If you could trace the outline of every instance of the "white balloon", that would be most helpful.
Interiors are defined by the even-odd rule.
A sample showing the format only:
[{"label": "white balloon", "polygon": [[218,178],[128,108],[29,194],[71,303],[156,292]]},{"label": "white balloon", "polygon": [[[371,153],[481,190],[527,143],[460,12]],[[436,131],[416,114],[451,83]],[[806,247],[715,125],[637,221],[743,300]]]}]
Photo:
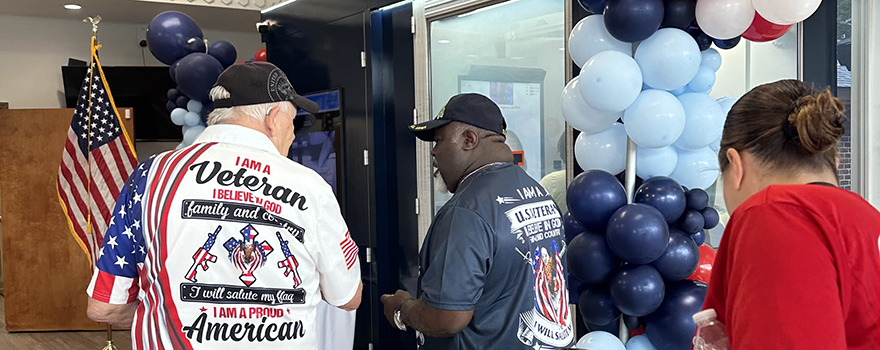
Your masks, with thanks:
[{"label": "white balloon", "polygon": [[637,145],[650,148],[659,148],[669,146],[678,139],[685,127],[685,111],[678,99],[667,91],[650,89],[643,91],[632,105],[624,113],[625,128],[628,135]]},{"label": "white balloon", "polygon": [[821,0],[753,0],[752,2],[757,12],[765,19],[773,23],[785,25],[801,22],[811,16],[818,8],[821,4]]},{"label": "white balloon", "polygon": [[579,77],[574,77],[566,86],[562,93],[562,113],[567,122],[575,129],[588,134],[595,134],[608,128],[615,122],[622,117],[623,112],[610,112],[598,110],[592,107],[584,101],[578,86],[579,82]]},{"label": "white balloon", "polygon": [[677,181],[682,185],[690,189],[697,188],[706,189],[712,185],[717,179],[720,171],[717,154],[707,147],[699,150],[693,151],[678,149],[678,161],[674,170],[669,176]]},{"label": "white balloon", "polygon": [[572,59],[578,67],[582,67],[591,57],[600,52],[607,51],[618,51],[628,55],[632,55],[633,49],[632,44],[620,41],[609,34],[605,26],[603,15],[602,14],[591,15],[581,20],[572,30],[568,42],[569,53]]},{"label": "white balloon", "polygon": [[605,51],[595,55],[587,61],[580,74],[579,90],[584,100],[595,109],[612,112],[622,111],[629,107],[636,99],[640,93],[643,85],[642,74],[639,66],[631,56],[615,51]]},{"label": "white balloon", "polygon": [[589,135],[582,133],[578,136],[575,142],[575,157],[580,167],[585,170],[597,169],[606,171],[612,174],[617,174],[625,170],[626,164],[626,147],[627,141],[626,132],[623,124],[616,123],[609,128],[596,134]]},{"label": "white balloon", "polygon": [[636,174],[643,179],[647,179],[658,176],[668,176],[672,173],[676,166],[678,158],[678,154],[673,146],[659,148],[651,148],[637,147],[636,164]]},{"label": "white balloon", "polygon": [[[696,19],[700,26],[700,29],[712,38],[723,40],[731,39],[741,35],[747,30],[753,21],[755,16],[755,9],[752,4],[752,0],[699,0],[696,5]],[[772,2],[778,0],[767,0]]]}]

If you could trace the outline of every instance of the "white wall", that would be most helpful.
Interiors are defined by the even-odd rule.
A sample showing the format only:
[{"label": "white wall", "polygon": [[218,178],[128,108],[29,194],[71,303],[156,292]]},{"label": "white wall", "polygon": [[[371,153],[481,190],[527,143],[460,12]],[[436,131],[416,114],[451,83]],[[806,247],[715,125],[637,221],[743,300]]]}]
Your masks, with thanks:
[{"label": "white wall", "polygon": [[756,86],[784,79],[797,79],[798,68],[797,55],[797,28],[793,28],[790,32],[775,41],[762,43],[756,43],[744,40],[732,50],[721,50],[716,48],[722,55],[722,65],[717,73],[716,83],[711,93],[714,98],[727,97],[740,97]]},{"label": "white wall", "polygon": [[[64,108],[62,72],[61,67],[67,65],[68,57],[88,61],[90,48],[89,43],[91,32],[89,25],[79,20],[68,20],[0,15],[0,101],[9,102],[9,108]],[[101,63],[105,66],[165,66],[152,56],[148,49],[141,49],[138,42],[145,37],[146,24],[136,24],[101,22],[99,29],[99,40],[103,46],[100,51]],[[239,61],[247,59],[264,46],[258,33],[202,30],[209,41],[224,40],[231,42],[237,49]]]}]

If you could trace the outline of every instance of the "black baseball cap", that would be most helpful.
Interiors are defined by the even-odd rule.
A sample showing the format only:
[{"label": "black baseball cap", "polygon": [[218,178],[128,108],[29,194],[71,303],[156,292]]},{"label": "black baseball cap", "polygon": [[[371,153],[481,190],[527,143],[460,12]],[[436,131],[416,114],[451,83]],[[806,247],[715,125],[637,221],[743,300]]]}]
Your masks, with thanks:
[{"label": "black baseball cap", "polygon": [[502,136],[506,136],[506,122],[499,107],[494,102],[484,95],[473,93],[457,94],[451,98],[441,110],[434,120],[410,126],[410,130],[420,139],[424,141],[434,141],[435,130],[451,122],[459,122],[471,125],[486,130],[492,131]]},{"label": "black baseball cap", "polygon": [[273,64],[266,62],[245,62],[231,66],[221,73],[214,86],[223,86],[230,94],[230,98],[213,100],[214,108],[224,108],[287,101],[292,102],[296,107],[311,113],[319,112],[319,106],[314,102],[297,94],[283,71]]}]

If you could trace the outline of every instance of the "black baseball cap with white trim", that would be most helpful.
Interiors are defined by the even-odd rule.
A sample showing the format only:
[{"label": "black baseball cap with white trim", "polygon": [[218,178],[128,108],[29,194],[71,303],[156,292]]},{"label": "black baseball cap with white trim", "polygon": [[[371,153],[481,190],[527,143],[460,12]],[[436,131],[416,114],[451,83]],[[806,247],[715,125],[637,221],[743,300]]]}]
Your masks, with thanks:
[{"label": "black baseball cap with white trim", "polygon": [[284,72],[274,65],[267,62],[246,62],[239,64],[234,64],[221,73],[214,86],[221,86],[230,93],[230,97],[225,99],[217,99],[213,101],[214,108],[224,108],[277,102],[290,101],[296,107],[311,113],[319,112],[319,106],[314,102],[296,93]]},{"label": "black baseball cap with white trim", "polygon": [[471,125],[486,130],[492,131],[502,136],[506,137],[506,122],[499,107],[490,99],[484,95],[473,93],[466,93],[453,96],[441,110],[434,120],[410,126],[410,130],[420,139],[424,141],[434,141],[435,130],[451,122],[459,122]]}]

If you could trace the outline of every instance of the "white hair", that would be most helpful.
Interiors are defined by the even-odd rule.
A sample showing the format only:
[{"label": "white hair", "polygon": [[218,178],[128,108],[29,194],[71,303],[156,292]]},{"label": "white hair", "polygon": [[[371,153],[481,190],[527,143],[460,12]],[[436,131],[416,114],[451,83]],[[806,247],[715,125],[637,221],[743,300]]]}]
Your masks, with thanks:
[{"label": "white hair", "polygon": [[[251,117],[261,122],[263,122],[271,109],[276,107],[283,111],[288,111],[292,109],[292,103],[286,101],[242,106],[237,106],[226,108],[215,108],[208,116],[207,125],[209,126],[231,120],[240,117]],[[223,86],[215,86],[210,90],[209,95],[212,101],[229,98],[231,95]]]}]

